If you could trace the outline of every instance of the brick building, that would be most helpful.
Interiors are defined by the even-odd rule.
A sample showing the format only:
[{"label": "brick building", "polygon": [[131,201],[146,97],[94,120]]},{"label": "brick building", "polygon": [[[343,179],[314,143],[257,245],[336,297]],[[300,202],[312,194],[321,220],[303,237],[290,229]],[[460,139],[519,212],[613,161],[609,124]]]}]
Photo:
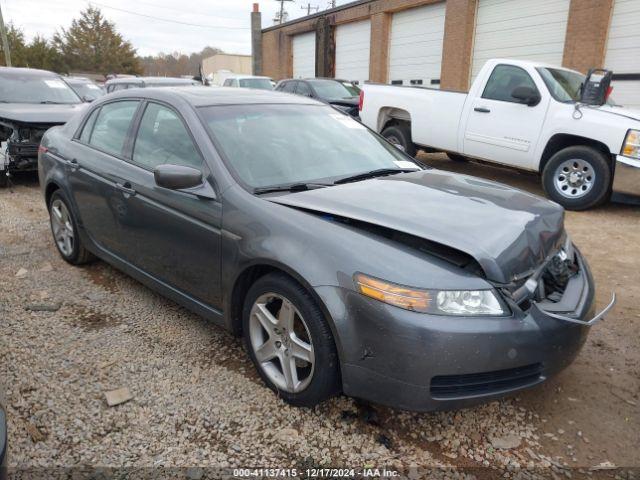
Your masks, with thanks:
[{"label": "brick building", "polygon": [[590,67],[603,66],[614,70],[614,97],[618,103],[640,108],[640,0],[358,0],[342,6],[261,30],[254,39],[254,48],[261,52],[261,60],[253,65],[255,70],[274,79],[321,76],[342,78],[362,83],[366,81],[465,90],[487,58],[519,58],[558,64],[584,72]]}]

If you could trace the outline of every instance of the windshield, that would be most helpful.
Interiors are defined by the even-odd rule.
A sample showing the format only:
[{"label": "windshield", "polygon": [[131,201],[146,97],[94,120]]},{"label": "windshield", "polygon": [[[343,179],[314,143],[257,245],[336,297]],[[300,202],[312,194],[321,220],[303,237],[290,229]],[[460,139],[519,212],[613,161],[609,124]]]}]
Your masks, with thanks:
[{"label": "windshield", "polygon": [[352,118],[337,112],[332,107],[317,105],[263,105],[258,108],[254,105],[232,105],[200,108],[204,119],[214,140],[222,151],[230,167],[246,185],[254,188],[301,183],[331,183],[342,178],[381,168],[419,168],[407,156]]},{"label": "windshield", "polygon": [[309,82],[319,97],[325,99],[334,99],[349,98],[358,96],[360,91],[356,86],[348,82],[342,82],[331,80],[313,80]]},{"label": "windshield", "polygon": [[100,97],[104,95],[103,90],[97,85],[91,82],[75,81],[69,81],[69,84],[74,91],[83,99],[88,100],[95,100]]},{"label": "windshield", "polygon": [[273,86],[269,80],[265,78],[264,79],[260,78],[251,78],[247,79],[239,79],[239,86],[245,88],[259,89],[266,90],[273,90]]},{"label": "windshield", "polygon": [[61,79],[53,76],[38,76],[31,74],[20,74],[12,73],[9,75],[0,75],[0,102],[9,103],[23,103],[34,104],[45,103],[76,104],[81,103],[80,97]]},{"label": "windshield", "polygon": [[[574,103],[580,101],[582,85],[586,78],[586,76],[576,72],[561,69],[547,68],[539,68],[537,69],[554,99],[561,102],[568,103]],[[610,96],[606,103],[610,105],[616,105]]]}]

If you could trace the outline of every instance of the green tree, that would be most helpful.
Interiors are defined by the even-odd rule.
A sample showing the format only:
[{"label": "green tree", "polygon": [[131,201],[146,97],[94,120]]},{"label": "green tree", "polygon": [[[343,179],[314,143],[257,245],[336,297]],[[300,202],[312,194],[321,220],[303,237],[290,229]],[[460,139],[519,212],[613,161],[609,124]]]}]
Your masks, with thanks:
[{"label": "green tree", "polygon": [[[26,66],[25,51],[26,47],[25,43],[24,32],[10,23],[7,26],[7,36],[12,64],[12,66]],[[0,49],[0,64],[6,67],[6,62],[4,53],[4,49]]]},{"label": "green tree", "polygon": [[130,42],[125,40],[117,31],[114,23],[106,20],[99,9],[94,7],[89,7],[80,13],[80,18],[72,20],[71,26],[56,33],[53,38],[53,45],[62,58],[66,71],[101,73],[117,73],[140,74],[142,70],[134,48]]},{"label": "green tree", "polygon": [[62,59],[56,49],[44,37],[36,36],[25,48],[25,59],[27,67],[62,72],[65,70]]}]

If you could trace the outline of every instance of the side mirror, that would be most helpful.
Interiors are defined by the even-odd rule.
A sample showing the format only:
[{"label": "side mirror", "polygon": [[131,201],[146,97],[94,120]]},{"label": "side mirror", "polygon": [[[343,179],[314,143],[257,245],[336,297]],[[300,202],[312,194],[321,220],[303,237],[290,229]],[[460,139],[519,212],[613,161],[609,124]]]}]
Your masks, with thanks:
[{"label": "side mirror", "polygon": [[203,182],[203,175],[200,170],[190,167],[178,165],[166,164],[157,166],[154,170],[154,178],[157,185],[161,187],[173,190],[178,190],[192,188],[200,186]]},{"label": "side mirror", "polygon": [[511,97],[516,98],[519,102],[531,107],[536,105],[540,102],[541,98],[539,93],[534,88],[527,86],[519,86],[514,89],[511,93]]}]

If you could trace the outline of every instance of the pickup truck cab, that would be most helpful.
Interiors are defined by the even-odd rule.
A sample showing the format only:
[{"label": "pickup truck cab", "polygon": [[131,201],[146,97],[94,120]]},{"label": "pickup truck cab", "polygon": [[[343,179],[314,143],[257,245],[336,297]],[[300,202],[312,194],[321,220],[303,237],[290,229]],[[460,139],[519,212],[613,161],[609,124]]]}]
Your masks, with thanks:
[{"label": "pickup truck cab", "polygon": [[584,74],[557,66],[527,61],[492,59],[484,65],[468,93],[423,88],[365,84],[360,103],[360,116],[363,123],[414,156],[419,148],[429,152],[445,151],[452,160],[480,159],[541,173],[543,188],[549,197],[568,209],[579,210],[591,208],[608,200],[612,191],[626,196],[640,193],[640,112],[617,106],[610,100],[603,106],[590,106],[579,103],[580,88],[585,78]]}]

